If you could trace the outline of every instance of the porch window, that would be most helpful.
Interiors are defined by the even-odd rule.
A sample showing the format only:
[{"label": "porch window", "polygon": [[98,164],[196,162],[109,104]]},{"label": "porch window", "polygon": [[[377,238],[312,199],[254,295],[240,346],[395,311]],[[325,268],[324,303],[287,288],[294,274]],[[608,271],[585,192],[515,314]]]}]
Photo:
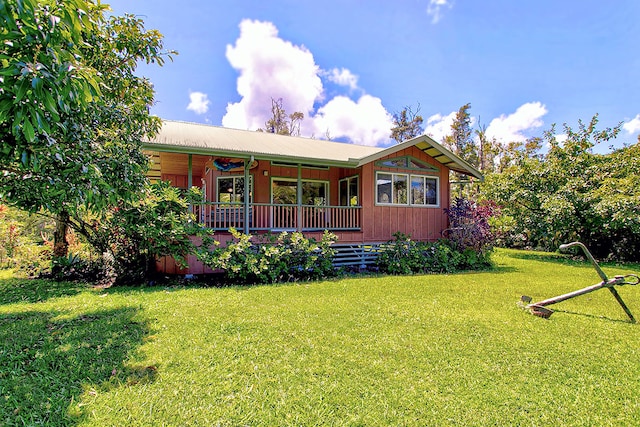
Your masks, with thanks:
[{"label": "porch window", "polygon": [[339,202],[340,206],[359,206],[359,176],[354,176],[352,177],[346,178],[339,181]]},{"label": "porch window", "polygon": [[377,172],[376,177],[376,204],[389,205],[433,206],[439,206],[438,177],[409,174],[401,174]]},{"label": "porch window", "polygon": [[[329,183],[325,181],[302,180],[302,205],[317,206],[323,206],[327,205],[328,195],[328,187]],[[272,198],[274,204],[288,204],[293,205],[298,203],[297,197],[298,191],[298,184],[297,180],[279,179],[272,179]]]},{"label": "porch window", "polygon": [[[217,192],[218,202],[223,203],[244,203],[244,176],[226,176],[224,177],[218,177],[217,184]],[[250,197],[249,201],[251,202],[252,188],[252,178],[250,175],[249,185]]]}]

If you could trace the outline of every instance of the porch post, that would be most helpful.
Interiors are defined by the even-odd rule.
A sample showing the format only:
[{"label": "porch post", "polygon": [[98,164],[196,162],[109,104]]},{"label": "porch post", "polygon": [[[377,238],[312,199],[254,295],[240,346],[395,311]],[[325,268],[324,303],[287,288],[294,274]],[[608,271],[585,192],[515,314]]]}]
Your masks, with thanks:
[{"label": "porch post", "polygon": [[250,205],[250,176],[249,171],[252,164],[254,160],[254,156],[250,156],[249,160],[245,160],[244,169],[244,221],[243,229],[244,234],[249,234],[250,213],[249,209]]},{"label": "porch post", "polygon": [[297,166],[297,224],[297,231],[302,232],[303,219],[302,204],[302,198],[303,194],[302,189],[302,167],[300,163]]},{"label": "porch post", "polygon": [[193,185],[193,169],[192,158],[192,154],[188,154],[188,189],[190,189]]},{"label": "porch post", "polygon": [[[193,185],[193,169],[192,158],[192,154],[188,154],[188,177],[187,190],[190,190]],[[189,212],[193,212],[193,207],[189,202],[188,206]]]}]

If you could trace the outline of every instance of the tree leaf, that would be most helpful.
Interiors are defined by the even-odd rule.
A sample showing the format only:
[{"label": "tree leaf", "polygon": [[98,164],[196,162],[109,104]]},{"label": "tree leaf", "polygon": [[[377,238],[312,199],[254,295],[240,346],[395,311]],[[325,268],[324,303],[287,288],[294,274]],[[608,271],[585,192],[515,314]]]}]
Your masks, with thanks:
[{"label": "tree leaf", "polygon": [[28,119],[23,121],[22,126],[23,133],[28,142],[33,142],[35,139],[35,132],[33,127],[30,121]]}]

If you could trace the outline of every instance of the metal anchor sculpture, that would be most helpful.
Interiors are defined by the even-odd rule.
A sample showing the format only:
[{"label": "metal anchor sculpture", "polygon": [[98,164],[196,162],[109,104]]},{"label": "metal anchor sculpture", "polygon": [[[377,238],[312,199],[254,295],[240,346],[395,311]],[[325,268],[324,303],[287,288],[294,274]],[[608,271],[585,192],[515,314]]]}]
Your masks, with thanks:
[{"label": "metal anchor sculpture", "polygon": [[594,267],[602,280],[600,283],[572,292],[531,304],[532,298],[527,296],[522,296],[519,304],[530,311],[534,315],[545,318],[549,318],[554,311],[546,307],[566,300],[604,288],[608,289],[626,313],[632,323],[637,323],[631,312],[624,302],[614,286],[619,285],[637,285],[640,281],[639,277],[633,274],[625,275],[616,275],[613,279],[609,279],[588,250],[585,245],[579,242],[573,242],[568,244],[564,244],[559,247],[561,251],[565,250],[573,246],[579,246],[583,251]]}]

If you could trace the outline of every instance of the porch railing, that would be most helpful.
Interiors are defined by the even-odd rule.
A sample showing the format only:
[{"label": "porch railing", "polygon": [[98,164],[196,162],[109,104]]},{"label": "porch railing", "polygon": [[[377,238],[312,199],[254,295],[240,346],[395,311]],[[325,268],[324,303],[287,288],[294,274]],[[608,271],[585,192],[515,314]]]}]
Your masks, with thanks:
[{"label": "porch railing", "polygon": [[258,203],[251,203],[246,216],[244,203],[223,203],[209,202],[192,206],[193,211],[200,223],[215,230],[226,230],[233,227],[241,231],[245,228],[245,221],[248,221],[248,226],[250,231],[281,230],[291,230],[310,231],[326,229],[336,231],[345,230],[361,230],[361,206],[324,206]]}]

